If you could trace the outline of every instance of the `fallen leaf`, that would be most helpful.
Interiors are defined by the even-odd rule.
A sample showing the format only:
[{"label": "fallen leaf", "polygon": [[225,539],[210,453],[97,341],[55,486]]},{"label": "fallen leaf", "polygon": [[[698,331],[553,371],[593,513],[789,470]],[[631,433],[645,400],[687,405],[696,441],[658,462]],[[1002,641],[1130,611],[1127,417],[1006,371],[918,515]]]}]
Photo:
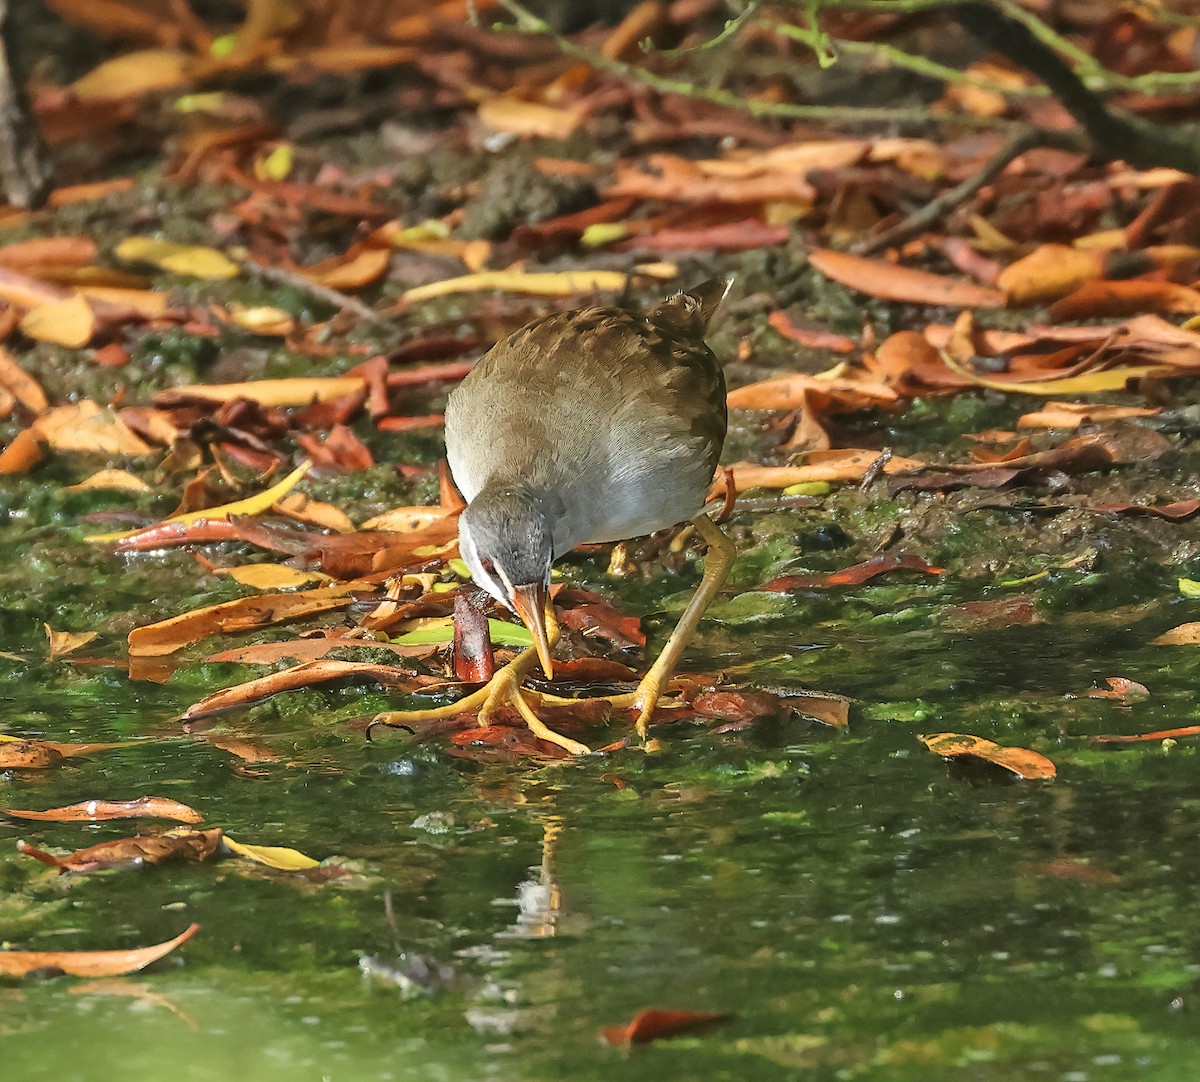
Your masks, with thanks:
[{"label": "fallen leaf", "polygon": [[261,594],[208,606],[132,630],[128,635],[129,654],[145,657],[156,657],[174,653],[193,643],[214,635],[242,632],[346,607],[352,600],[349,595],[361,587],[354,583],[287,593]]},{"label": "fallen leaf", "polygon": [[160,835],[137,835],[104,842],[78,850],[66,857],[58,858],[23,841],[16,842],[19,851],[65,873],[88,874],[119,867],[141,867],[178,859],[200,862],[207,860],[216,852],[223,833],[219,827],[201,831],[184,828],[175,828]]},{"label": "fallen leaf", "polygon": [[586,114],[580,107],[566,108],[529,101],[505,95],[487,98],[480,103],[477,109],[478,118],[483,125],[491,130],[519,135],[561,140],[570,138]]},{"label": "fallen leaf", "polygon": [[175,89],[184,85],[190,80],[196,57],[176,49],[157,48],[138,50],[122,54],[105,61],[71,84],[71,90],[75,98],[81,101],[133,98],[144,94]]},{"label": "fallen leaf", "polygon": [[[214,507],[172,516],[159,525],[164,526],[181,526],[202,521],[215,522],[227,520],[235,516],[252,516],[268,509],[277,501],[285,496],[305,475],[312,467],[312,462],[306,460],[283,479],[268,489],[253,496]],[[107,534],[86,536],[84,540],[94,542],[128,541],[159,527],[150,527],[141,529]]]},{"label": "fallen leaf", "polygon": [[1113,281],[1101,280],[1087,282],[1068,295],[1050,305],[1049,314],[1055,320],[1072,321],[1100,317],[1135,315],[1151,312],[1192,314],[1200,311],[1200,291],[1177,283],[1159,280],[1134,280]]},{"label": "fallen leaf", "polygon": [[599,1037],[603,1042],[615,1046],[646,1043],[655,1040],[703,1030],[729,1020],[734,1016],[728,1013],[705,1012],[665,1009],[646,1009],[639,1012],[630,1023],[622,1026],[606,1026],[599,1031]]},{"label": "fallen leaf", "polygon": [[151,946],[126,950],[94,951],[40,951],[0,950],[0,974],[12,977],[20,977],[39,970],[59,970],[70,975],[86,977],[118,976],[140,970],[161,958],[192,938],[200,929],[200,924],[193,923],[178,936],[165,942]]},{"label": "fallen leaf", "polygon": [[932,735],[921,735],[917,738],[932,752],[944,758],[974,758],[986,761],[1009,771],[1024,779],[1047,779],[1056,777],[1056,768],[1050,760],[1036,752],[1024,748],[1005,747],[986,739],[964,734],[943,733]]},{"label": "fallen leaf", "polygon": [[260,643],[223,651],[207,656],[205,661],[247,664],[275,665],[287,658],[298,663],[319,660],[332,651],[389,651],[401,657],[422,658],[437,653],[438,643],[418,646],[331,635],[323,635],[266,643]]},{"label": "fallen leaf", "polygon": [[1116,700],[1125,703],[1130,703],[1144,700],[1150,698],[1150,691],[1142,684],[1125,678],[1115,677],[1107,677],[1108,689],[1091,688],[1086,693],[1087,697]]},{"label": "fallen leaf", "polygon": [[231,567],[215,567],[210,570],[213,574],[229,577],[243,585],[262,591],[275,591],[306,586],[315,582],[330,582],[330,577],[319,572],[303,571],[279,564],[265,563]]},{"label": "fallen leaf", "polygon": [[24,408],[36,415],[44,411],[49,404],[46,394],[38,381],[21,367],[11,353],[0,346],[0,386],[7,388]]},{"label": "fallen leaf", "polygon": [[228,384],[193,384],[158,392],[153,396],[155,405],[170,408],[197,402],[223,403],[239,399],[248,399],[266,407],[304,407],[316,402],[323,402],[353,394],[365,388],[365,381],[359,377],[295,377]]},{"label": "fallen leaf", "polygon": [[809,261],[825,275],[860,292],[883,299],[920,304],[955,307],[1004,307],[1006,296],[998,290],[895,264],[829,250],[817,248],[809,252]]},{"label": "fallen leaf", "polygon": [[125,746],[117,743],[77,744],[27,739],[0,734],[0,769],[32,769],[53,766],[64,758],[87,755],[96,752]]},{"label": "fallen leaf", "polygon": [[0,475],[13,475],[27,473],[42,460],[41,446],[35,433],[27,428],[18,432],[0,454]]},{"label": "fallen leaf", "polygon": [[237,842],[227,835],[223,839],[224,845],[235,854],[258,863],[278,870],[289,871],[300,871],[318,867],[321,863],[292,848],[254,845]]},{"label": "fallen leaf", "polygon": [[90,399],[86,399],[75,404],[53,407],[41,414],[32,424],[31,431],[41,440],[56,450],[64,452],[115,455],[138,457],[147,456],[153,453],[153,448],[139,437],[119,418]]},{"label": "fallen leaf", "polygon": [[991,389],[1013,393],[1039,395],[1072,395],[1125,390],[1130,380],[1148,377],[1179,374],[1171,369],[1160,365],[1132,366],[1102,369],[1064,378],[999,380],[982,377],[964,368],[944,350],[941,358],[949,368],[975,384]]},{"label": "fallen leaf", "polygon": [[75,293],[63,299],[50,301],[29,310],[21,319],[20,328],[26,335],[37,340],[76,349],[86,346],[93,338],[97,325],[96,313],[87,299],[81,293]]},{"label": "fallen leaf", "polygon": [[5,809],[4,814],[14,817],[33,820],[64,822],[91,822],[125,818],[145,817],[166,818],[186,823],[199,823],[204,817],[191,808],[176,801],[160,797],[148,796],[129,801],[92,800],[71,805],[42,811],[15,809]]},{"label": "fallen leaf", "polygon": [[1097,513],[1123,513],[1140,514],[1162,518],[1172,521],[1180,521],[1190,518],[1200,510],[1200,500],[1187,500],[1161,505],[1151,505],[1119,502],[1089,506],[1088,510]]},{"label": "fallen leaf", "polygon": [[207,280],[227,280],[238,276],[241,272],[240,266],[220,251],[211,247],[174,242],[152,237],[133,236],[123,239],[116,245],[115,253],[119,259],[135,263],[147,263],[177,275]]},{"label": "fallen leaf", "polygon": [[899,570],[919,571],[934,575],[944,574],[944,569],[929,564],[924,558],[914,554],[892,554],[879,556],[829,574],[800,574],[784,576],[767,582],[756,588],[761,591],[781,592],[793,589],[823,589],[838,586],[860,585],[880,575]]},{"label": "fallen leaf", "polygon": [[1192,725],[1142,734],[1122,735],[1101,735],[1092,737],[1090,742],[1101,744],[1150,742],[1170,740],[1200,735],[1200,725]]},{"label": "fallen leaf", "polygon": [[103,469],[74,485],[66,486],[66,491],[111,490],[138,493],[151,491],[151,487],[147,482],[124,470],[116,469]]},{"label": "fallen leaf", "polygon": [[52,660],[68,655],[83,646],[95,640],[99,633],[94,631],[79,633],[53,630],[48,623],[43,624],[48,637],[49,643],[48,657]]},{"label": "fallen leaf", "polygon": [[410,691],[416,687],[415,671],[372,663],[320,659],[302,664],[227,688],[205,697],[188,707],[180,716],[180,721],[191,721],[232,709],[251,705],[276,694],[297,690],[336,680],[368,680],[387,687]]},{"label": "fallen leaf", "polygon": [[999,275],[997,285],[1008,295],[1009,303],[1014,306],[1032,304],[1063,297],[1102,274],[1106,252],[1099,250],[1085,250],[1068,245],[1051,243],[1040,245],[1037,249],[1006,267]]},{"label": "fallen leaf", "polygon": [[1195,645],[1200,644],[1200,622],[1188,622],[1180,625],[1161,634],[1151,641],[1151,645]]},{"label": "fallen leaf", "polygon": [[413,303],[447,295],[466,292],[495,291],[522,293],[546,296],[568,296],[579,293],[604,292],[618,292],[624,289],[630,277],[626,273],[607,270],[586,271],[536,272],[527,273],[519,271],[499,270],[482,272],[443,280],[412,288],[403,294],[403,300]]},{"label": "fallen leaf", "polygon": [[386,274],[390,266],[391,254],[387,249],[363,247],[315,265],[298,269],[302,276],[324,287],[343,292],[360,290],[376,282]]}]

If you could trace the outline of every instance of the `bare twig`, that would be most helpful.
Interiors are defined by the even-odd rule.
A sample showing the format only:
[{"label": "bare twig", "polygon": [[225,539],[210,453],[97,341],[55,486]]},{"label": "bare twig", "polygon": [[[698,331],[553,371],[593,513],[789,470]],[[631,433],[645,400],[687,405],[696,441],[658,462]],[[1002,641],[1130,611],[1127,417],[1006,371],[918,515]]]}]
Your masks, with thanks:
[{"label": "bare twig", "polygon": [[1035,147],[1050,145],[1084,152],[1087,148],[1082,139],[1069,132],[1048,132],[1032,129],[1017,134],[974,176],[946,192],[907,217],[895,226],[854,246],[853,251],[862,255],[869,255],[901,243],[927,230],[962,205],[983,187],[996,179],[1013,160]]},{"label": "bare twig", "polygon": [[317,283],[301,274],[279,267],[271,267],[248,258],[243,257],[236,260],[246,270],[268,281],[295,288],[340,309],[344,309],[364,320],[371,322],[380,322],[381,316],[371,308],[354,297]]}]

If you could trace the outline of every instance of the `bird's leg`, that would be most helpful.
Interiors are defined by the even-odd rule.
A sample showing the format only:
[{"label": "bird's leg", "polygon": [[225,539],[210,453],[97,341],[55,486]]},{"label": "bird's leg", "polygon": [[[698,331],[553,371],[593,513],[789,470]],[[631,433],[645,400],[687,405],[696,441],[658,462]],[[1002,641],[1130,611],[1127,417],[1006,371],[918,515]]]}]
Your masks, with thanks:
[{"label": "bird's leg", "polygon": [[639,737],[645,739],[650,721],[663,691],[668,685],[681,655],[702,617],[727,577],[736,553],[734,542],[704,513],[692,520],[692,524],[708,546],[703,577],[661,653],[640,683],[629,704],[639,709],[636,730]]},{"label": "bird's leg", "polygon": [[[506,665],[497,670],[487,684],[456,702],[439,707],[406,711],[389,711],[376,714],[371,723],[399,727],[451,718],[474,710],[478,712],[478,722],[481,727],[488,725],[495,710],[510,702],[516,707],[535,736],[564,748],[574,754],[586,754],[591,751],[586,745],[551,730],[536,715],[521,692],[521,685],[529,668],[537,658],[537,647],[527,647]],[[552,648],[559,636],[559,628],[548,600],[546,610],[547,637]]]}]

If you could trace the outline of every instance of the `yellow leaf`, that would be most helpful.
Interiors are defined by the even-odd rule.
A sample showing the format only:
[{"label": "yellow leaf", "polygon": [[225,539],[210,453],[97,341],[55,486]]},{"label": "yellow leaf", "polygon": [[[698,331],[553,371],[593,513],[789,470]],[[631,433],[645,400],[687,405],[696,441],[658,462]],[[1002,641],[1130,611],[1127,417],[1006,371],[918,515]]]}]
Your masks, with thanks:
[{"label": "yellow leaf", "polygon": [[304,406],[337,398],[357,392],[365,386],[365,380],[360,377],[295,377],[289,378],[261,380],[230,384],[194,385],[176,388],[155,395],[156,404],[172,405],[188,399],[202,399],[214,402],[226,402],[236,398],[246,398],[265,406],[274,407]]},{"label": "yellow leaf", "polygon": [[317,572],[303,571],[277,564],[266,563],[234,567],[214,568],[212,573],[229,577],[242,584],[258,590],[269,590],[286,589],[303,586],[315,582],[333,582],[330,576]]},{"label": "yellow leaf", "polygon": [[[165,522],[182,524],[202,520],[222,520],[234,515],[254,515],[268,509],[294,487],[312,467],[312,461],[306,460],[276,485],[254,496],[215,507],[181,514],[167,518]],[[88,541],[99,542],[116,541],[140,532],[140,529],[103,535],[93,535],[83,538]]]},{"label": "yellow leaf", "polygon": [[231,304],[227,310],[213,309],[219,318],[252,333],[265,336],[286,336],[294,330],[295,322],[292,316],[279,308],[264,306],[246,307],[239,304]]},{"label": "yellow leaf", "polygon": [[148,263],[175,274],[209,280],[226,280],[239,276],[240,267],[221,252],[211,247],[173,242],[157,238],[136,236],[127,238],[118,243],[115,250],[117,256],[124,261]]},{"label": "yellow leaf", "polygon": [[282,181],[291,173],[294,163],[294,147],[289,143],[281,143],[276,146],[266,155],[255,160],[254,165],[254,172],[257,179],[266,180]]},{"label": "yellow leaf", "polygon": [[103,469],[74,485],[66,486],[66,491],[84,491],[93,489],[112,490],[132,492],[147,492],[152,490],[148,483],[125,470],[115,469]]},{"label": "yellow leaf", "polygon": [[339,508],[327,502],[315,500],[300,493],[293,493],[276,505],[274,509],[299,521],[328,528],[340,533],[349,533],[355,530],[354,524],[347,514]]},{"label": "yellow leaf", "polygon": [[596,291],[619,291],[625,287],[629,276],[621,272],[607,270],[527,273],[518,271],[503,270],[481,272],[430,283],[410,289],[403,295],[406,301],[415,302],[457,293],[493,290],[548,296],[563,296]]},{"label": "yellow leaf", "polygon": [[76,98],[86,100],[131,98],[146,93],[171,89],[180,86],[188,80],[194,62],[191,56],[181,51],[172,49],[145,49],[118,56],[104,62],[76,81],[71,88]]},{"label": "yellow leaf", "polygon": [[53,630],[47,622],[43,624],[49,640],[49,659],[55,659],[70,654],[98,637],[98,633],[93,631],[80,633]]},{"label": "yellow leaf", "polygon": [[96,325],[95,313],[86,298],[78,292],[61,300],[51,301],[31,309],[25,314],[20,323],[21,330],[31,338],[71,348],[82,348],[92,339]]},{"label": "yellow leaf", "polygon": [[319,867],[320,862],[313,859],[292,848],[254,845],[237,842],[226,834],[223,838],[224,844],[236,854],[274,869],[286,871],[299,871]]},{"label": "yellow leaf", "polygon": [[1100,370],[1060,379],[1015,382],[985,379],[967,370],[955,361],[945,349],[940,354],[945,364],[954,371],[977,385],[1003,392],[1036,395],[1069,395],[1106,392],[1124,390],[1129,380],[1149,376],[1172,374],[1178,370],[1162,366],[1133,366]]}]

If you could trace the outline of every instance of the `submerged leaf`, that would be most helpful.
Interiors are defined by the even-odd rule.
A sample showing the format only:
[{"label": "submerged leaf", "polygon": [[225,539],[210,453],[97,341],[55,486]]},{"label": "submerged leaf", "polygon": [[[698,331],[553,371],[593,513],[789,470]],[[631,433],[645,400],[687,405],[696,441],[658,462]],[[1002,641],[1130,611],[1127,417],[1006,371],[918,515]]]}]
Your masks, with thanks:
[{"label": "submerged leaf", "polygon": [[200,929],[200,924],[193,923],[178,936],[170,940],[151,946],[126,950],[92,951],[32,951],[6,950],[0,951],[0,974],[17,977],[39,970],[59,970],[70,975],[88,977],[118,976],[140,970],[174,950],[194,936]]}]

